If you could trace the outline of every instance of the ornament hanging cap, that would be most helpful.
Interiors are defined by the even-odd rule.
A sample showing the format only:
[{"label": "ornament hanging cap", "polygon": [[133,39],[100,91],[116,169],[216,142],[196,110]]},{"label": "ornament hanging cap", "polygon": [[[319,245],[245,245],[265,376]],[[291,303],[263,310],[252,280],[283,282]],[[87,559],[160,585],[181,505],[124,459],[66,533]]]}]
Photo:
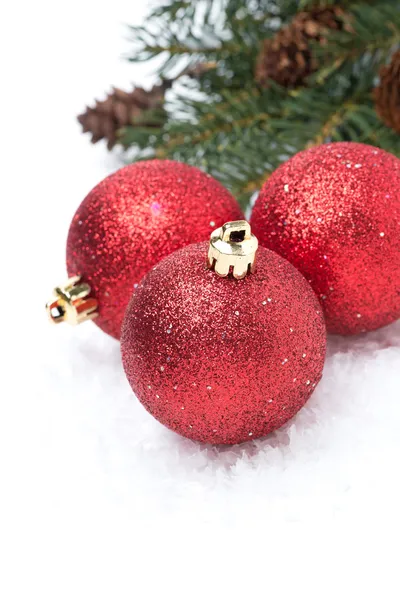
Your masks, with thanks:
[{"label": "ornament hanging cap", "polygon": [[256,253],[258,248],[258,240],[251,232],[251,228],[248,222],[244,220],[226,222],[223,226],[212,232],[210,239],[207,262],[208,268],[214,271],[221,277],[226,277],[231,274],[236,279],[243,279],[254,270]]},{"label": "ornament hanging cap", "polygon": [[88,320],[95,319],[98,315],[97,308],[98,304],[96,300],[90,296],[91,289],[89,285],[81,280],[80,275],[69,278],[66,283],[61,286],[56,287],[53,292],[54,298],[46,304],[46,310],[51,321],[56,324],[63,322],[76,325]]}]

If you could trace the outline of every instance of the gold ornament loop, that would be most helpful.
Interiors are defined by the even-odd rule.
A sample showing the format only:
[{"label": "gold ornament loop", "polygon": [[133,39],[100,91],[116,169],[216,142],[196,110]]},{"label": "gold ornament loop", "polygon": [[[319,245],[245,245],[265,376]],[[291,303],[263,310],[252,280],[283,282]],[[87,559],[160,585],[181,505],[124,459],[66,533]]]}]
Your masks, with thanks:
[{"label": "gold ornament loop", "polygon": [[98,315],[97,309],[98,305],[97,300],[89,296],[91,289],[89,285],[81,280],[80,275],[69,278],[65,284],[57,287],[53,290],[54,298],[46,304],[46,310],[51,321],[55,324],[66,322],[72,325],[77,325],[85,321],[96,318]]},{"label": "gold ornament loop", "polygon": [[251,232],[251,228],[248,222],[244,220],[239,220],[226,223],[221,227],[211,233],[207,261],[208,268],[214,271],[221,277],[226,277],[231,274],[235,279],[242,279],[254,270],[256,254],[258,247],[258,240]]}]

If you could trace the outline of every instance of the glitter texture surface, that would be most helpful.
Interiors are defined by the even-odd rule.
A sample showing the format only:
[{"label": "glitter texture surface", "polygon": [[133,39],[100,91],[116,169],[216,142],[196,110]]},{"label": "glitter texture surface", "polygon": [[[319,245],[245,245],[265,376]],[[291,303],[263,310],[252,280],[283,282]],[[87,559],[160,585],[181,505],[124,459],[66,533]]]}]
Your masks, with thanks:
[{"label": "glitter texture surface", "polygon": [[81,274],[84,280],[91,285],[93,294],[99,302],[99,316],[94,322],[108,334],[118,339],[125,310],[134,289],[145,274],[153,265],[173,251],[191,243],[208,239],[211,231],[224,222],[242,218],[241,210],[232,195],[216,180],[196,168],[178,162],[166,160],[154,160],[141,162],[122,168],[99,183],[88,195],[77,210],[70,227],[67,244],[67,268],[69,276]]},{"label": "glitter texture surface", "polygon": [[321,377],[325,353],[325,328],[321,308],[310,286],[297,270],[285,260],[267,249],[259,248],[255,272],[244,279],[222,278],[206,268],[208,243],[199,243],[183,248],[166,258],[146,275],[129,304],[122,329],[121,345],[124,368],[133,390],[148,411],[162,423],[183,436],[199,441],[217,444],[232,444],[260,437],[279,427],[293,416],[306,402]]},{"label": "glitter texture surface", "polygon": [[354,143],[330,143],[301,152],[277,169],[264,185],[256,202],[251,219],[252,228],[260,243],[282,255],[298,268],[312,285],[324,309],[328,331],[341,334],[353,334],[375,329],[400,318],[400,160],[391,154],[370,146]]}]

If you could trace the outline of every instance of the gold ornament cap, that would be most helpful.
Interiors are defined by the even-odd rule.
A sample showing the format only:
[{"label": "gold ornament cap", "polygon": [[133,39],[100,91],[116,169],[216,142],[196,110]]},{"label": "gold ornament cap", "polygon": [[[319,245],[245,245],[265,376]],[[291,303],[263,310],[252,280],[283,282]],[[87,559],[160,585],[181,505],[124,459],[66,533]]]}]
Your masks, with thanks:
[{"label": "gold ornament cap", "polygon": [[209,268],[217,273],[220,277],[226,277],[231,274],[237,279],[243,279],[254,270],[256,254],[258,247],[258,240],[251,232],[251,228],[248,222],[244,220],[239,220],[226,223],[221,227],[211,233],[209,246],[207,263]]},{"label": "gold ornament cap", "polygon": [[91,289],[89,285],[81,280],[81,276],[77,275],[68,279],[66,283],[61,286],[55,288],[53,292],[54,298],[46,304],[46,310],[51,321],[55,324],[66,322],[72,325],[77,325],[85,321],[96,318],[98,315],[97,309],[98,305],[97,300],[90,296]]}]

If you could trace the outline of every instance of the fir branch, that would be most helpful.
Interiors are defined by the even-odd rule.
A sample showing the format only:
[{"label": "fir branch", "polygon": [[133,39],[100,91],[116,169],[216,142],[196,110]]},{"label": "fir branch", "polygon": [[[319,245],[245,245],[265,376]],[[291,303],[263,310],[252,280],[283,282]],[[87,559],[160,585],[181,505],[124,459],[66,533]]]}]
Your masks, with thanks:
[{"label": "fir branch", "polygon": [[172,69],[176,68],[180,58],[188,64],[194,61],[209,60],[216,60],[223,63],[223,81],[220,86],[225,88],[229,80],[228,72],[232,74],[238,85],[251,78],[255,58],[258,51],[260,40],[273,35],[281,22],[281,4],[285,5],[286,10],[285,14],[286,18],[295,12],[294,7],[296,3],[291,0],[283,2],[275,2],[271,0],[249,0],[245,2],[237,0],[201,0],[197,2],[177,2],[173,0],[152,11],[142,27],[129,27],[133,45],[133,51],[128,60],[133,61],[148,61],[161,56],[163,60],[157,71],[161,77],[170,77]]},{"label": "fir branch", "polygon": [[333,31],[328,34],[326,45],[314,45],[314,49],[317,59],[354,60],[367,53],[371,54],[378,53],[381,57],[385,57],[386,53],[400,44],[400,2],[396,0],[390,2],[386,0],[382,2],[376,2],[370,6],[365,2],[350,3],[343,18],[344,28],[340,31]]},{"label": "fir branch", "polygon": [[[299,11],[321,3],[305,0],[301,3],[290,0],[273,1],[263,0],[204,0],[217,19],[201,12],[200,3],[172,1],[155,10],[145,27],[132,29],[137,47],[133,60],[149,60],[156,56],[164,55],[161,74],[176,68],[183,62],[188,65],[210,60],[217,67],[203,73],[197,81],[180,87],[167,104],[168,119],[158,128],[128,127],[123,133],[123,143],[136,148],[138,159],[154,156],[181,160],[201,167],[222,181],[238,198],[244,207],[269,175],[280,163],[301,149],[332,140],[352,140],[375,144],[396,153],[400,154],[400,137],[382,124],[375,112],[371,94],[379,67],[400,43],[400,2],[384,0],[374,2],[348,1],[339,4],[345,7],[344,25],[340,31],[327,31],[321,42],[316,41],[311,48],[320,67],[307,81],[307,85],[290,91],[269,81],[267,89],[260,90],[254,83],[254,66],[260,43],[293,17]],[[326,0],[323,5],[339,3]]]}]

